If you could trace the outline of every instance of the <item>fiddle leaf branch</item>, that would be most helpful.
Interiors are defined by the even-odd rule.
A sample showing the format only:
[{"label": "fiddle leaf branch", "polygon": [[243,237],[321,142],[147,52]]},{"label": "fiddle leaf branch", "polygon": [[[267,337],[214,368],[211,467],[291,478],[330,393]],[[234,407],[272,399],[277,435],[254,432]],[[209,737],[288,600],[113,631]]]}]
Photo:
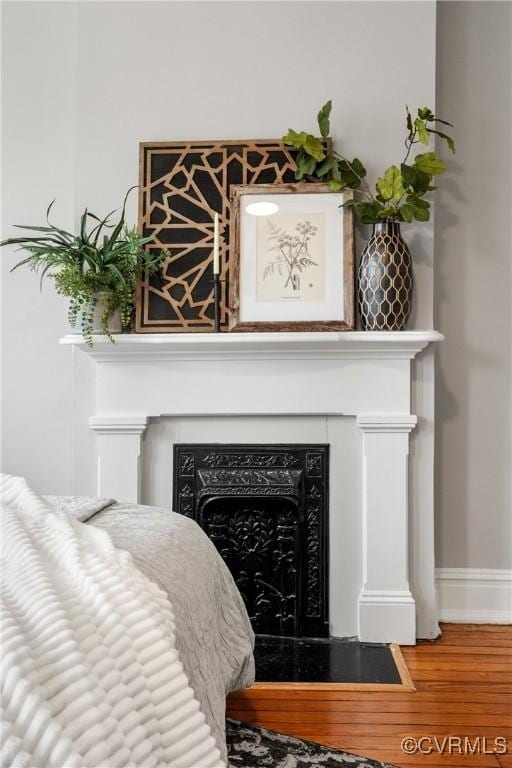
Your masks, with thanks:
[{"label": "fiddle leaf branch", "polygon": [[417,154],[413,159],[409,159],[415,145],[428,147],[436,136],[445,141],[450,151],[455,154],[455,144],[453,138],[437,128],[438,124],[454,127],[450,123],[438,117],[427,107],[419,107],[414,117],[406,106],[406,123],[405,154],[400,166],[390,165],[376,181],[375,191],[371,190],[366,179],[367,172],[362,162],[357,158],[349,160],[331,147],[326,140],[330,133],[330,118],[333,104],[330,100],[318,111],[317,118],[320,137],[303,131],[298,132],[290,128],[282,141],[297,150],[296,163],[296,179],[312,181],[319,179],[328,184],[329,188],[334,192],[349,188],[358,192],[358,198],[347,201],[346,206],[352,206],[363,223],[368,224],[388,220],[404,222],[428,221],[430,216],[430,203],[424,197],[437,188],[433,184],[434,177],[443,173],[446,169],[445,164],[432,150]]}]

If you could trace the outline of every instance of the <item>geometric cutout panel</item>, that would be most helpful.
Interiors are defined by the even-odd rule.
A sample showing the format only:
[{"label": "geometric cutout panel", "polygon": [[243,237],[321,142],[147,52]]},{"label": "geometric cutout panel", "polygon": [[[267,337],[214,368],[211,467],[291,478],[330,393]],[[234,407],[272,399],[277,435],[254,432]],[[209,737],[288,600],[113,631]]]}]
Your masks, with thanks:
[{"label": "geometric cutout panel", "polygon": [[214,211],[220,214],[220,231],[221,329],[228,330],[227,304],[229,287],[230,189],[233,184],[295,183],[296,152],[278,140],[258,140],[141,143],[140,150],[139,230],[143,236],[154,235],[155,241],[148,248],[158,250],[165,248],[170,252],[160,273],[143,279],[137,292],[136,331],[141,332],[206,332],[214,330],[213,245]]}]

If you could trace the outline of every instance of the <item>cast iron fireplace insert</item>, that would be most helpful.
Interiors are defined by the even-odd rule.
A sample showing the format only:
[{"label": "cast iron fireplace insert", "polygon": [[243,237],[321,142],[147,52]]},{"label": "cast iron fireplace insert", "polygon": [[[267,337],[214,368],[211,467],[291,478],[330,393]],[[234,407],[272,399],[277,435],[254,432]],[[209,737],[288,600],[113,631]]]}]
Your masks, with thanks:
[{"label": "cast iron fireplace insert", "polygon": [[324,444],[251,445],[233,444],[174,444],[173,509],[197,521],[214,544],[229,568],[244,599],[254,631],[258,634],[295,637],[329,637],[328,593],[328,506],[329,446]]}]

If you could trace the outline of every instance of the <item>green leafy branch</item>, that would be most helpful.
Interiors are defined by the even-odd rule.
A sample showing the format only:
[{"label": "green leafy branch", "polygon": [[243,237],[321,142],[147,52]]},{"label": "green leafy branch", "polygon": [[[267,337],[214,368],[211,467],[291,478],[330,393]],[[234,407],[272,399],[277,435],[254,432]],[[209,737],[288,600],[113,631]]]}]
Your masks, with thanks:
[{"label": "green leafy branch", "polygon": [[433,184],[434,177],[445,172],[445,163],[431,151],[417,154],[412,163],[409,159],[413,146],[420,144],[428,146],[433,136],[438,136],[446,142],[451,152],[455,153],[455,144],[452,138],[437,128],[438,124],[452,126],[448,122],[439,118],[427,107],[418,108],[415,119],[406,106],[406,121],[405,156],[399,167],[395,165],[390,165],[376,182],[375,193],[371,189],[366,180],[367,172],[362,162],[357,157],[350,161],[329,146],[326,140],[330,132],[330,117],[333,103],[329,100],[320,110],[317,115],[320,137],[290,129],[283,138],[283,142],[297,150],[296,165],[296,179],[319,180],[327,183],[331,191],[339,191],[347,187],[357,191],[360,198],[347,201],[346,206],[352,206],[363,223],[369,224],[387,220],[405,222],[428,221],[430,216],[430,203],[424,197],[437,188]]}]

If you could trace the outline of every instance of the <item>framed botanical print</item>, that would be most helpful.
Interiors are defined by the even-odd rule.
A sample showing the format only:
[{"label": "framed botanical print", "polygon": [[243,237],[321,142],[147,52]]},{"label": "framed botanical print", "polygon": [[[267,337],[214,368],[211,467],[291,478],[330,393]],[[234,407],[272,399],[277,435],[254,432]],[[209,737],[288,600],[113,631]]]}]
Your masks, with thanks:
[{"label": "framed botanical print", "polygon": [[230,260],[230,331],[292,331],[353,330],[355,326],[354,307],[354,249],[352,208],[343,207],[352,192],[332,192],[327,185],[311,183],[251,185],[233,186],[231,193],[231,219],[233,226]]}]

